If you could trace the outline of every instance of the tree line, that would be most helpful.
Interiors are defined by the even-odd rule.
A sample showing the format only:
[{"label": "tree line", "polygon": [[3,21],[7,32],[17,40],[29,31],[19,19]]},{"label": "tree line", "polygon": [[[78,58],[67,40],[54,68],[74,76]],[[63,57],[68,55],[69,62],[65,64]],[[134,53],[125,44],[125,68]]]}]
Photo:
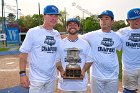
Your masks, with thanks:
[{"label": "tree line", "polygon": [[[42,14],[38,15],[40,14],[35,14],[31,16],[31,15],[24,16],[20,16],[19,20],[18,18],[17,20],[16,17],[13,13],[9,13],[7,17],[4,18],[7,23],[8,21],[8,26],[13,27],[17,27],[17,26],[19,27],[21,32],[27,32],[30,28],[40,25],[44,24],[43,23],[43,16]],[[92,15],[88,17],[87,17],[84,19],[83,19],[78,16],[75,17],[80,21],[80,24],[81,22],[80,27],[81,28],[80,31],[82,33],[87,33],[87,32],[96,30],[100,29],[100,25],[98,17],[97,16],[99,15]],[[65,32],[66,30],[66,19],[67,13],[66,13],[63,11],[61,11],[61,16],[58,17],[58,22],[55,27],[54,29],[55,29],[61,32]],[[114,23],[112,27],[112,30],[116,31],[120,29],[121,28],[128,26],[129,25],[125,23],[125,20],[117,20],[119,21],[114,21]],[[2,21],[2,17],[0,17],[0,21]]]}]

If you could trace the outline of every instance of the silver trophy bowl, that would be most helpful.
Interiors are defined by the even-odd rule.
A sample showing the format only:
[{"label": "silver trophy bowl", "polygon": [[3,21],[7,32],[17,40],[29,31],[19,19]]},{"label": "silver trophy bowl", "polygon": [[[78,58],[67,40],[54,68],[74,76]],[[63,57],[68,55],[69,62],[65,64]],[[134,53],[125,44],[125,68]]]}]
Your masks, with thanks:
[{"label": "silver trophy bowl", "polygon": [[76,68],[81,67],[76,63],[80,63],[81,59],[80,61],[79,52],[81,51],[77,48],[68,48],[67,51],[67,55],[65,59],[65,63],[66,62],[70,63],[66,66],[69,68]]}]

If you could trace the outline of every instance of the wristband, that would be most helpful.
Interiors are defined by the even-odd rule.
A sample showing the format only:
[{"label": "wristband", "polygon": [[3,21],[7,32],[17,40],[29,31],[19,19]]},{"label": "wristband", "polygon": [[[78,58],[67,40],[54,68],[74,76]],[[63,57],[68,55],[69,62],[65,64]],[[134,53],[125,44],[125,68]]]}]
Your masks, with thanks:
[{"label": "wristband", "polygon": [[23,73],[19,75],[21,76],[19,77],[26,76],[26,73]]},{"label": "wristband", "polygon": [[26,73],[26,71],[20,71],[19,74]]}]

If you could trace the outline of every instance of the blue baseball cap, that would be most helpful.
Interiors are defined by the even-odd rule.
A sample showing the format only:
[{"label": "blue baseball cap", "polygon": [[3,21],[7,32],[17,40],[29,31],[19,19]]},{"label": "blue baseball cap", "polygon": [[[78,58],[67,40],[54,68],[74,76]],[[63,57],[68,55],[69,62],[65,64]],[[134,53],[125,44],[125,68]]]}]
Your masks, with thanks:
[{"label": "blue baseball cap", "polygon": [[47,14],[60,15],[61,15],[58,9],[55,5],[49,5],[45,7],[44,10],[43,14],[46,15]]},{"label": "blue baseball cap", "polygon": [[133,20],[139,18],[140,18],[140,8],[134,8],[130,10],[129,10],[127,14],[127,19],[129,20]]},{"label": "blue baseball cap", "polygon": [[67,20],[67,24],[68,26],[69,22],[74,22],[78,24],[79,27],[80,23],[78,19],[76,18],[70,18]]},{"label": "blue baseball cap", "polygon": [[112,17],[110,18],[114,20],[114,16],[113,12],[109,10],[107,10],[103,11],[99,16],[98,14],[98,18],[102,18],[103,15],[105,15],[110,17]]}]

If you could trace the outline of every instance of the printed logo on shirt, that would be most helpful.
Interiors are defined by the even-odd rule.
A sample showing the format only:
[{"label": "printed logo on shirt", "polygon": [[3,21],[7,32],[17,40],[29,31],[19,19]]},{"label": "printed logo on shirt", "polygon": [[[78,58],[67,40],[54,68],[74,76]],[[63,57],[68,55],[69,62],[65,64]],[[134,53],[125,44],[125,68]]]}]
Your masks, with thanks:
[{"label": "printed logo on shirt", "polygon": [[128,40],[132,41],[130,42],[126,42],[126,46],[130,47],[134,49],[139,49],[140,47],[140,33],[132,33],[131,36],[130,35]]},{"label": "printed logo on shirt", "polygon": [[42,51],[47,51],[47,53],[52,53],[56,52],[57,48],[58,47],[53,47],[51,46],[55,45],[56,41],[54,38],[55,37],[50,36],[46,36],[44,43],[44,46],[42,46]]},{"label": "printed logo on shirt", "polygon": [[56,39],[55,41],[54,37],[50,36],[46,36],[46,38],[44,42],[44,44],[50,45],[51,46],[55,44],[56,43]]},{"label": "printed logo on shirt", "polygon": [[132,33],[128,40],[130,40],[134,42],[140,42],[140,33]]},{"label": "printed logo on shirt", "polygon": [[106,47],[98,47],[98,51],[101,52],[105,53],[106,54],[110,54],[115,52],[115,48],[108,48],[110,47],[114,44],[114,40],[113,42],[112,38],[103,38],[102,42],[101,40],[101,45],[104,45]]},{"label": "printed logo on shirt", "polygon": [[101,40],[101,45],[103,45],[107,47],[109,47],[113,45],[114,43],[114,41],[110,38],[103,38],[102,42]]}]

